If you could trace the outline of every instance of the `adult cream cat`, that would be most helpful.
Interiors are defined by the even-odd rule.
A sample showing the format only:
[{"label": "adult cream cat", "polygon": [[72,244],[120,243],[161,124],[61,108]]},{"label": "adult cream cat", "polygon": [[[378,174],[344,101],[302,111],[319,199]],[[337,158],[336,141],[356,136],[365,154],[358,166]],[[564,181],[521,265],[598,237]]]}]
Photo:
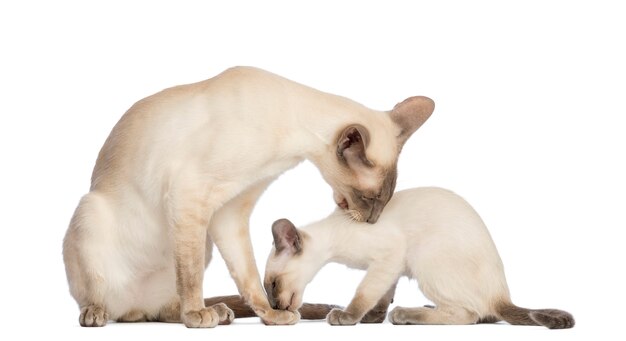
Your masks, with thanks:
[{"label": "adult cream cat", "polygon": [[397,280],[404,275],[417,280],[422,293],[436,306],[412,308],[397,307],[389,313],[389,320],[395,324],[469,324],[502,320],[519,325],[541,325],[551,328],[571,328],[575,324],[572,315],[560,310],[548,309],[534,310],[517,307],[511,301],[500,257],[485,225],[468,203],[450,191],[438,188],[418,188],[396,192],[376,224],[368,225],[357,222],[337,212],[298,231],[286,218],[273,223],[274,248],[268,259],[264,284],[272,305],[282,309],[295,310],[300,306],[304,289],[321,267],[328,262],[336,262],[367,271],[352,300],[345,310],[333,309],[326,318],[331,325],[351,325],[356,323],[385,296],[392,296]]},{"label": "adult cream cat", "polygon": [[404,142],[432,113],[435,104],[427,97],[411,97],[388,112],[374,111],[345,98],[321,92],[255,68],[236,66],[207,81],[170,88],[137,102],[117,123],[101,150],[93,172],[90,192],[82,198],[72,218],[64,242],[63,254],[71,293],[80,307],[81,326],[104,326],[109,319],[124,321],[181,321],[188,327],[210,327],[231,321],[234,313],[224,304],[205,306],[202,287],[204,271],[211,258],[213,242],[217,245],[244,300],[267,324],[293,324],[300,318],[296,312],[272,310],[263,289],[253,255],[248,228],[249,216],[257,200],[269,184],[283,172],[307,158],[318,167],[325,180],[333,187],[335,201],[355,219],[374,223],[391,196],[395,187],[397,158]]}]

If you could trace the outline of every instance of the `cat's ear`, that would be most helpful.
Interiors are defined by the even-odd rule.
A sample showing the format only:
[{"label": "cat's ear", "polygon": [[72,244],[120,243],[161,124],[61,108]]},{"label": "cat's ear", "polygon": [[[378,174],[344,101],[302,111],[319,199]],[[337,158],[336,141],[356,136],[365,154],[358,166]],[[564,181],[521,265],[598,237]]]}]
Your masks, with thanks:
[{"label": "cat's ear", "polygon": [[371,167],[372,163],[368,160],[365,152],[369,142],[369,131],[364,126],[357,124],[346,127],[341,133],[337,141],[337,155],[341,161],[345,162],[348,166],[354,170],[364,167]]},{"label": "cat's ear", "polygon": [[272,232],[274,240],[274,244],[276,249],[277,254],[284,252],[288,252],[288,254],[292,255],[298,253],[302,248],[302,242],[300,234],[297,229],[292,222],[287,219],[279,219],[273,223],[272,228]]},{"label": "cat's ear", "polygon": [[411,135],[430,117],[434,110],[435,104],[433,100],[427,97],[421,96],[414,96],[406,99],[400,103],[398,103],[390,113],[390,116],[392,120],[401,130],[397,138],[400,146],[402,146]]}]

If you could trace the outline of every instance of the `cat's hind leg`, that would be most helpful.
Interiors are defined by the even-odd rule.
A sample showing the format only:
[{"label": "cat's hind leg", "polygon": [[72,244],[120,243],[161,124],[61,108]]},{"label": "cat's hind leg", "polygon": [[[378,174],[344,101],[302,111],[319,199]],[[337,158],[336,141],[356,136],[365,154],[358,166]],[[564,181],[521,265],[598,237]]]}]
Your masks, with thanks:
[{"label": "cat's hind leg", "polygon": [[95,192],[91,192],[82,198],[72,218],[63,243],[63,255],[70,292],[80,307],[79,324],[84,327],[100,327],[106,325],[109,317],[105,304],[105,297],[106,283],[98,266],[103,260],[99,258],[92,248],[97,248],[96,244],[91,242],[98,230],[93,224],[105,224],[110,223],[111,218],[107,213],[106,200]]},{"label": "cat's hind leg", "polygon": [[425,325],[461,325],[474,324],[478,322],[479,318],[478,314],[459,307],[437,307],[433,308],[425,307],[409,308],[401,307],[397,307],[389,313],[389,321],[394,324],[399,325],[408,325],[412,324]]}]

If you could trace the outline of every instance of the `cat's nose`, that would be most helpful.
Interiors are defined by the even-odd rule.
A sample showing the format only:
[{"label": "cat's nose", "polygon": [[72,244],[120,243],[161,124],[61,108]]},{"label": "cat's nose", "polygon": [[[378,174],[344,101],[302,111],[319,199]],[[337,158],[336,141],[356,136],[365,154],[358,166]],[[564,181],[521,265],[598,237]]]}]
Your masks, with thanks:
[{"label": "cat's nose", "polygon": [[366,221],[371,224],[372,224],[376,223],[379,217],[382,212],[385,205],[379,201],[375,201],[373,205],[371,210],[370,215]]}]

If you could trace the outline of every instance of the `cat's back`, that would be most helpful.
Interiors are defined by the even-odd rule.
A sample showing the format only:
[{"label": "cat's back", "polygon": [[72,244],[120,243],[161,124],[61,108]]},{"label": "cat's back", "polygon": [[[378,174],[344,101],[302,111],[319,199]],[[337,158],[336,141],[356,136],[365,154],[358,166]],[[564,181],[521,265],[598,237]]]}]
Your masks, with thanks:
[{"label": "cat's back", "polygon": [[113,127],[98,156],[92,177],[92,189],[97,188],[109,187],[131,173],[144,168],[159,169],[153,165],[162,164],[167,160],[174,160],[190,153],[191,146],[200,146],[206,149],[196,153],[206,152],[208,148],[214,148],[220,144],[209,142],[219,140],[219,134],[225,131],[232,131],[241,122],[246,122],[246,126],[259,127],[254,120],[261,120],[260,116],[264,116],[263,110],[277,109],[281,104],[280,96],[285,93],[284,89],[294,86],[286,79],[263,70],[251,67],[233,67],[211,78],[199,82],[174,86],[146,97],[134,103]]},{"label": "cat's back", "polygon": [[446,234],[455,234],[459,235],[474,234],[484,235],[487,231],[485,225],[478,214],[466,200],[457,194],[449,190],[437,187],[420,187],[396,192],[386,207],[384,215],[404,230],[406,234],[418,237],[422,239],[431,236],[436,236]]}]

